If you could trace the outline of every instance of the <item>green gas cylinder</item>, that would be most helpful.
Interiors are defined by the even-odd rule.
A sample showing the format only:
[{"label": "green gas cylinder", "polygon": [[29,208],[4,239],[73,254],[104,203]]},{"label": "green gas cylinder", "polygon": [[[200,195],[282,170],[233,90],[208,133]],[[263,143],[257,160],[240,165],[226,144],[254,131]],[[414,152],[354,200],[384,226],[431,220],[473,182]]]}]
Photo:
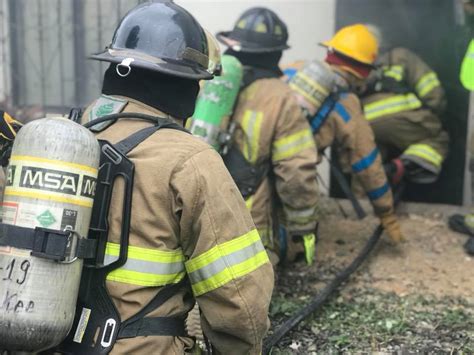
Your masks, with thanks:
[{"label": "green gas cylinder", "polygon": [[243,75],[243,69],[241,64],[234,56],[224,55],[222,58],[222,74],[209,81],[205,82],[201,90],[197,100],[195,112],[191,120],[190,129],[191,133],[202,138],[209,144],[219,151],[221,147],[219,137],[221,133],[226,131],[229,123],[230,116],[232,115],[234,106],[238,96]]}]

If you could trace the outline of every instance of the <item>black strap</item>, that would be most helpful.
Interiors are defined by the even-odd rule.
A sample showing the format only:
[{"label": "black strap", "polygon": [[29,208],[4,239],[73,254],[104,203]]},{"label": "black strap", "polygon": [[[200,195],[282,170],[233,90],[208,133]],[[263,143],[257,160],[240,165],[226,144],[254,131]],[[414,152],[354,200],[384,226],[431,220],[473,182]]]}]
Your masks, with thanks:
[{"label": "black strap", "polygon": [[[138,119],[150,122],[160,126],[162,128],[166,128],[165,125],[170,123],[175,124],[174,122],[167,118],[140,113],[126,112],[119,113],[113,114],[103,116],[90,121],[84,124],[84,127],[89,128],[101,123],[111,121],[115,121],[119,119]],[[179,130],[186,131],[183,127],[177,125]]]},{"label": "black strap", "polygon": [[[184,324],[184,319],[169,317],[159,317],[145,318],[145,316],[158,308],[173,296],[182,288],[190,286],[187,276],[182,280],[175,284],[166,286],[141,310],[133,316],[122,323],[118,334],[117,339],[128,338],[135,336],[156,335],[182,336],[186,335]],[[163,320],[170,320],[170,325],[162,330],[158,327],[166,322]],[[160,333],[155,333],[143,334],[143,332],[151,332],[152,330]],[[147,326],[152,326],[151,328],[147,328]]]},{"label": "black strap", "polygon": [[68,119],[76,123],[80,124],[80,123],[84,110],[81,108],[76,107],[71,109],[69,114]]},{"label": "black strap", "polygon": [[131,338],[139,336],[179,336],[184,337],[186,336],[185,325],[185,320],[180,318],[164,317],[151,317],[140,319],[126,327],[121,329],[116,339],[122,339]]},{"label": "black strap", "polygon": [[148,127],[137,132],[117,143],[113,145],[118,151],[125,155],[126,155],[142,142],[159,130],[164,128],[168,128],[178,130],[189,133],[186,129],[171,121],[170,120],[157,117],[157,121],[155,126]]},{"label": "black strap", "polygon": [[96,249],[96,241],[87,239],[78,239],[78,245],[75,255],[68,255],[67,250],[71,240],[72,231],[62,231],[54,230],[38,227],[34,229],[4,224],[0,224],[0,246],[8,246],[21,249],[32,250],[31,256],[58,261],[64,261],[67,257],[90,258],[94,257]]}]

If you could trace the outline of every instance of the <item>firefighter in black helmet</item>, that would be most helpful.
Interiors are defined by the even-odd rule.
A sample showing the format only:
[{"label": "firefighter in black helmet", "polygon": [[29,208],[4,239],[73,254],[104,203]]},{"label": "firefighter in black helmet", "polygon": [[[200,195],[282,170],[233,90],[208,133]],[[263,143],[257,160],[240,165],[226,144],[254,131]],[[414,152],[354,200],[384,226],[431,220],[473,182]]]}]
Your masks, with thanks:
[{"label": "firefighter in black helmet", "polygon": [[[135,166],[127,263],[106,275],[105,286],[121,322],[120,330],[112,345],[111,354],[181,354],[192,347],[193,341],[187,335],[182,323],[197,300],[202,312],[202,329],[217,353],[257,354],[261,352],[261,342],[268,326],[267,314],[273,286],[273,272],[258,233],[242,198],[217,152],[199,139],[177,129],[161,129],[143,141],[127,155]],[[139,5],[128,13],[117,28],[111,45],[103,52],[92,56],[93,59],[112,63],[105,74],[102,95],[85,110],[83,117],[84,122],[115,113],[145,114],[162,117],[180,125],[193,114],[200,80],[213,78],[208,71],[208,51],[206,34],[197,21],[184,9],[170,1],[156,1]],[[109,216],[110,228],[105,257],[105,263],[118,259],[118,236],[121,232],[123,189],[117,188],[113,193]],[[107,126],[95,126],[98,138],[107,140],[113,144],[146,127],[152,127],[151,123],[136,119],[123,118]],[[78,344],[76,337],[69,341],[71,353],[95,354],[101,342]],[[98,299],[98,307],[103,307],[104,301]],[[77,325],[70,334],[78,334]]]},{"label": "firefighter in black helmet", "polygon": [[[226,164],[245,198],[248,207],[274,265],[280,261],[281,257],[278,247],[278,224],[283,223],[290,234],[287,259],[292,260],[297,254],[304,253],[308,263],[313,262],[317,206],[316,151],[310,128],[289,88],[280,78],[282,74],[279,65],[283,50],[288,49],[288,32],[285,23],[271,10],[259,7],[249,9],[240,16],[232,31],[218,33],[217,38],[228,47],[226,54],[234,56],[244,65],[244,77],[236,106],[232,119],[236,124],[232,147],[224,158]],[[277,222],[275,206],[282,205],[282,218]]]},{"label": "firefighter in black helmet", "polygon": [[235,52],[259,53],[280,52],[290,48],[287,43],[288,39],[288,33],[286,25],[273,11],[265,8],[251,8],[242,14],[232,31],[219,32],[216,37]]}]

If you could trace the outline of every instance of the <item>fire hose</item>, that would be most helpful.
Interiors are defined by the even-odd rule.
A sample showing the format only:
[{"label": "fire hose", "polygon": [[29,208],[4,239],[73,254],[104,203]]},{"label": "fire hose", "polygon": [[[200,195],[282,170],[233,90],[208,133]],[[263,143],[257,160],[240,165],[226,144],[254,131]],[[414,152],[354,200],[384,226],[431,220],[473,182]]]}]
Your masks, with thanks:
[{"label": "fire hose", "polygon": [[[349,266],[338,273],[332,281],[305,306],[285,321],[280,327],[275,330],[271,336],[265,339],[263,347],[263,354],[266,355],[270,354],[272,347],[279,343],[281,339],[298,325],[302,321],[321,307],[329,298],[360,266],[368,257],[376,245],[382,235],[384,229],[380,224],[375,230],[361,251],[349,265]],[[397,205],[401,198],[404,188],[403,181],[394,192],[394,197],[395,205]]]}]

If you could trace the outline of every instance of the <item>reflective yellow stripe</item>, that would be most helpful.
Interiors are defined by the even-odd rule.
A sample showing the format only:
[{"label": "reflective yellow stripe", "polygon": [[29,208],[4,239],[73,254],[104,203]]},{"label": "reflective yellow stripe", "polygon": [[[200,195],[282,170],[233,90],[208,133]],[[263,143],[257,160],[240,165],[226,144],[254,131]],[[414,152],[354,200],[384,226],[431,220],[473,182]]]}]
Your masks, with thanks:
[{"label": "reflective yellow stripe", "polygon": [[421,77],[415,87],[417,93],[419,97],[423,97],[425,96],[435,88],[440,86],[441,85],[435,72],[429,72]]},{"label": "reflective yellow stripe", "polygon": [[395,66],[385,67],[383,72],[384,76],[393,78],[394,79],[398,81],[402,81],[403,79],[403,73],[404,71],[402,66],[398,65]]},{"label": "reflective yellow stripe", "polygon": [[232,280],[245,275],[253,271],[268,261],[268,257],[265,251],[258,232],[254,229],[246,234],[227,242],[215,246],[206,252],[195,258],[191,259],[185,263],[186,269],[191,282],[194,294],[198,296],[224,285]]},{"label": "reflective yellow stripe", "polygon": [[[330,92],[310,77],[301,71],[296,74],[296,78],[292,81],[298,80],[300,85],[295,85],[294,82],[289,85],[295,91],[299,93],[315,106],[319,106],[323,103],[316,97],[325,97],[329,96]],[[315,93],[317,91],[320,95],[312,95],[309,93]],[[306,89],[303,89],[299,86],[302,86]]]},{"label": "reflective yellow stripe", "polygon": [[[124,266],[112,272],[107,276],[107,280],[135,285],[155,287],[162,286],[179,282],[185,276],[184,257],[181,250],[169,251],[165,251],[133,246],[129,246],[127,260]],[[119,244],[113,243],[107,243],[104,263],[108,265],[117,260],[119,255],[120,248]]]},{"label": "reflective yellow stripe", "polygon": [[254,163],[258,160],[259,145],[259,141],[263,116],[263,112],[258,112],[247,110],[244,114],[242,122],[242,127],[246,135],[246,139],[244,142],[243,152],[244,156],[249,162]]},{"label": "reflective yellow stripe", "polygon": [[51,164],[60,167],[69,167],[80,170],[87,171],[94,174],[98,174],[98,170],[89,166],[57,160],[55,160],[44,158],[29,156],[12,155],[10,161],[10,162],[19,161],[34,162]]},{"label": "reflective yellow stripe", "polygon": [[313,135],[309,129],[305,129],[298,132],[283,138],[277,140],[273,143],[273,147],[272,160],[277,161],[282,160],[293,156],[297,154],[306,149],[311,148],[315,149],[315,145]]},{"label": "reflective yellow stripe", "polygon": [[251,196],[245,201],[247,209],[250,211],[252,209],[253,205],[253,196]]},{"label": "reflective yellow stripe", "polygon": [[405,95],[398,95],[382,100],[371,103],[364,106],[365,115],[367,120],[373,120],[380,117],[396,113],[420,108],[422,105],[421,101],[415,95],[410,93]]},{"label": "reflective yellow stripe", "polygon": [[430,146],[426,144],[416,144],[409,147],[402,155],[409,155],[421,158],[429,162],[437,167],[441,167],[443,160],[443,156]]},{"label": "reflective yellow stripe", "polygon": [[254,271],[263,265],[269,262],[268,256],[265,250],[262,250],[261,252],[243,262],[236,265],[232,265],[210,278],[195,284],[192,284],[192,288],[195,296],[199,296],[218,288],[240,277],[242,277]]},{"label": "reflective yellow stripe", "polygon": [[47,201],[52,201],[59,202],[85,207],[92,208],[93,204],[93,200],[91,199],[79,197],[76,198],[72,197],[66,197],[62,194],[57,194],[57,195],[53,192],[35,192],[25,191],[17,189],[11,187],[7,187],[4,194],[10,196],[25,197],[29,198],[42,200]]},{"label": "reflective yellow stripe", "polygon": [[185,275],[185,272],[173,275],[159,275],[139,272],[131,271],[123,269],[119,269],[109,273],[106,279],[109,281],[124,283],[133,285],[151,287],[157,287],[164,286],[177,283],[182,280]]},{"label": "reflective yellow stripe", "polygon": [[195,258],[188,260],[185,265],[188,273],[190,273],[209,264],[223,256],[227,255],[246,247],[261,239],[258,233],[255,229],[237,238],[233,239],[229,241],[215,246],[206,252],[202,254]]}]

